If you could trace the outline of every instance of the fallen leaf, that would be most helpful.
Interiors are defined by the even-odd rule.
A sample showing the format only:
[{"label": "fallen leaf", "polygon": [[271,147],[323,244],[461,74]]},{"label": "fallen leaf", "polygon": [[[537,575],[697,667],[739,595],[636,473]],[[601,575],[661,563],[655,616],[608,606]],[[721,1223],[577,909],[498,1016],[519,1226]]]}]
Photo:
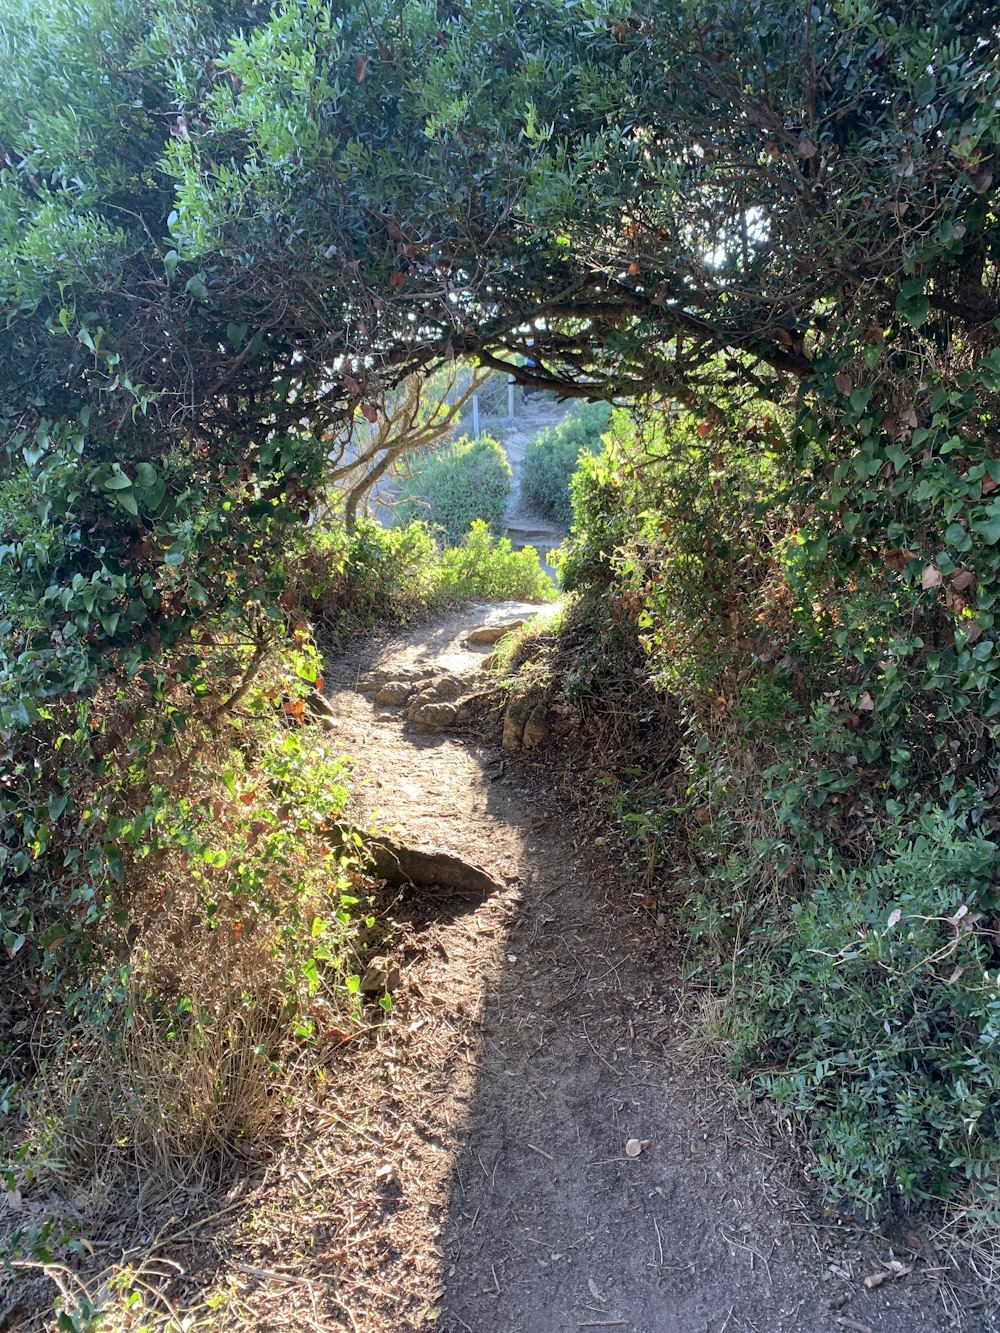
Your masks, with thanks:
[{"label": "fallen leaf", "polygon": [[887,929],[891,929],[901,920],[902,914],[900,909],[897,908],[892,910],[887,920]]},{"label": "fallen leaf", "polygon": [[910,557],[906,551],[902,548],[893,548],[885,551],[883,555],[883,561],[887,567],[897,572],[901,572],[909,562]]},{"label": "fallen leaf", "polygon": [[376,407],[371,404],[366,403],[361,405],[360,411],[365,419],[371,424],[376,424],[378,417],[378,413]]},{"label": "fallen leaf", "polygon": [[590,1294],[596,1299],[603,1302],[604,1299],[597,1284],[593,1278],[588,1278],[587,1283]]},{"label": "fallen leaf", "polygon": [[974,572],[969,570],[960,570],[951,578],[951,585],[956,592],[961,592],[965,590],[974,582],[975,576]]},{"label": "fallen leaf", "polygon": [[834,382],[838,391],[845,396],[849,396],[853,388],[853,381],[851,376],[845,372],[840,372],[835,377]]},{"label": "fallen leaf", "polygon": [[633,1158],[638,1157],[645,1149],[649,1147],[650,1141],[632,1138],[627,1141],[625,1145],[625,1152],[628,1157]]},{"label": "fallen leaf", "polygon": [[874,710],[875,706],[874,701],[871,695],[868,691],[864,691],[858,700],[856,707],[860,711],[870,712]]},{"label": "fallen leaf", "polygon": [[929,564],[923,569],[921,577],[921,585],[924,590],[929,590],[940,585],[943,581],[943,577],[939,569],[934,564]]},{"label": "fallen leaf", "polygon": [[354,75],[356,82],[360,83],[364,81],[367,75],[369,63],[369,58],[358,52],[354,57]]}]

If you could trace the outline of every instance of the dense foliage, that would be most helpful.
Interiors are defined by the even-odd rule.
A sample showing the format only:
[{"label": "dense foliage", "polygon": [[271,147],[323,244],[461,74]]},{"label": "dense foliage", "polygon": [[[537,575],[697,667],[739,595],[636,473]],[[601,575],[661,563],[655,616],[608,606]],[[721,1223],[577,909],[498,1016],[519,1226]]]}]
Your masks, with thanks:
[{"label": "dense foliage", "polygon": [[[641,427],[619,412],[602,456],[585,459],[574,485],[576,527],[563,557],[563,578],[602,610],[581,671],[567,681],[567,696],[590,709],[613,695],[623,636],[644,648],[648,685],[671,701],[669,731],[651,745],[638,718],[628,720],[608,809],[641,862],[687,884],[686,920],[702,961],[692,974],[704,989],[703,1025],[729,1053],[731,1065],[811,1129],[817,1174],[840,1203],[878,1214],[902,1201],[950,1200],[981,1225],[996,1225],[998,1050],[998,926],[995,759],[975,723],[910,706],[884,709],[865,681],[863,654],[845,669],[838,654],[838,629],[874,624],[872,586],[807,585],[795,501],[799,486],[787,417],[772,411],[717,419],[709,434],[693,418],[649,419]],[[680,755],[664,781],[662,752]]]},{"label": "dense foliage", "polygon": [[520,480],[521,501],[527,509],[565,527],[571,523],[570,481],[582,453],[597,453],[601,446],[601,435],[610,421],[610,408],[604,403],[581,404],[562,422],[541,432],[530,441],[525,451]]},{"label": "dense foliage", "polygon": [[[744,718],[740,754],[769,726],[803,744],[774,758],[781,846],[765,839],[741,892],[751,916],[764,900],[759,867],[801,871],[803,894],[820,883],[828,815],[861,830],[847,863],[828,876],[846,903],[888,862],[871,817],[908,849],[936,810],[950,821],[946,842],[992,838],[998,676],[1000,299],[995,179],[1000,128],[997,5],[950,0],[859,0],[555,4],[281,0],[270,10],[244,0],[4,0],[0,35],[0,437],[3,447],[0,657],[0,926],[8,955],[70,992],[94,955],[131,966],[122,895],[134,865],[157,855],[174,814],[165,775],[189,771],[223,717],[235,710],[275,641],[297,633],[293,535],[361,420],[376,424],[385,391],[460,357],[565,395],[670,398],[691,415],[702,486],[688,512],[658,514],[659,497],[618,506],[632,483],[613,473],[579,497],[578,580],[601,568],[628,585],[615,614],[636,617],[665,686],[719,676],[718,714]],[[974,1150],[984,1080],[976,1067],[961,1151],[940,1127],[932,1149],[992,1190],[996,1171]],[[976,1064],[990,1030],[979,1012],[955,1001],[941,1042]],[[978,879],[965,884],[956,931],[986,931],[992,907]],[[983,997],[995,973],[963,937],[961,984]],[[696,616],[672,600],[673,560],[700,590]],[[745,839],[710,821],[712,857]],[[695,624],[717,636],[710,658],[691,652]],[[929,1194],[928,1180],[908,1166],[895,1183]],[[770,551],[774,599],[753,569]],[[961,1099],[951,1056],[938,1073]],[[733,734],[712,724],[695,750]],[[902,885],[915,862],[889,858]],[[930,879],[919,912],[942,902]],[[846,908],[842,930],[871,929]],[[660,550],[676,521],[678,554]]]},{"label": "dense foliage", "polygon": [[495,539],[482,520],[473,520],[461,542],[442,550],[429,526],[419,521],[387,529],[369,520],[361,520],[351,532],[338,523],[305,533],[300,543],[295,579],[296,599],[326,642],[387,621],[404,622],[436,608],[467,600],[551,600],[556,592],[531,546],[515,552],[507,538]]},{"label": "dense foliage", "polygon": [[484,433],[477,439],[465,436],[434,449],[409,456],[405,465],[406,471],[398,487],[398,500],[394,507],[397,520],[405,523],[415,518],[425,520],[441,531],[444,542],[450,546],[458,545],[475,521],[481,521],[496,538],[503,534],[507,504],[511,489],[511,469],[501,443]]}]

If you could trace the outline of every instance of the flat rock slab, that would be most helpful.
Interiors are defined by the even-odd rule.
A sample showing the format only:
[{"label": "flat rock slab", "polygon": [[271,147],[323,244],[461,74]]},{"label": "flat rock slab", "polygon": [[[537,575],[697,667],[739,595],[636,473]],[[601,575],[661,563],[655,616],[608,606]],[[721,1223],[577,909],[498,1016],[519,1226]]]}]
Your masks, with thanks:
[{"label": "flat rock slab", "polygon": [[466,635],[465,641],[468,646],[492,646],[507,634],[523,626],[526,622],[546,618],[552,615],[556,604],[508,603],[497,607]]},{"label": "flat rock slab", "polygon": [[525,623],[525,619],[516,619],[499,624],[493,625],[483,625],[472,630],[465,640],[469,645],[482,646],[492,646],[506,635],[521,627]]}]

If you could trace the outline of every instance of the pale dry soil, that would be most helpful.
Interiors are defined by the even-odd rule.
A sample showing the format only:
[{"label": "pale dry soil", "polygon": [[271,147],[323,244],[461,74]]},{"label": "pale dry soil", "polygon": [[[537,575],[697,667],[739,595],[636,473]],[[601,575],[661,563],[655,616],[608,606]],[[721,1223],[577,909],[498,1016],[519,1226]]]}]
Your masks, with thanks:
[{"label": "pale dry soil", "polygon": [[[384,1333],[437,1329],[444,1333],[560,1333],[589,1327],[640,1333],[817,1333],[842,1329],[888,1333],[995,1328],[974,1289],[963,1285],[923,1235],[921,1254],[818,1211],[785,1126],[761,1109],[747,1118],[719,1075],[691,1056],[679,1006],[676,947],[609,866],[539,750],[509,761],[488,735],[428,733],[405,721],[405,710],[373,704],[372,687],[435,667],[473,673],[489,650],[463,647],[464,634],[483,610],[457,613],[331,662],[328,674],[343,748],[354,757],[359,814],[395,827],[418,846],[456,853],[490,870],[501,886],[485,900],[426,890],[404,892],[396,907],[398,980],[393,1013],[379,1041],[355,1058],[351,1115],[363,1119],[363,1132],[344,1123],[338,1140],[321,1146],[343,1164],[337,1175],[350,1217],[346,1230],[320,1234],[316,1257],[337,1303],[325,1305],[330,1326]],[[895,1259],[913,1271],[870,1290],[863,1282]]]}]

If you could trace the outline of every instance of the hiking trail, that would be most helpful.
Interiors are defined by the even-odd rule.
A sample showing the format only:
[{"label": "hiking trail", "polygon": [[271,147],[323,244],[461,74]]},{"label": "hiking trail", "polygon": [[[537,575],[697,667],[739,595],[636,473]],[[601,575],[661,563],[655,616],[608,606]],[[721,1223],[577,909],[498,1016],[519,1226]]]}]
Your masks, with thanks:
[{"label": "hiking trail", "polygon": [[[491,608],[465,608],[396,636],[355,646],[327,667],[328,695],[338,718],[338,743],[354,759],[355,818],[374,819],[420,849],[453,854],[485,869],[498,885],[492,894],[404,888],[392,914],[399,924],[389,957],[380,961],[392,991],[392,1011],[375,1041],[338,1068],[349,1094],[344,1112],[329,1115],[324,1151],[337,1162],[324,1217],[315,1229],[316,1258],[342,1326],[358,1333],[550,1333],[605,1328],[637,1333],[831,1333],[838,1329],[907,1333],[992,1327],[969,1294],[928,1273],[929,1243],[918,1256],[839,1218],[819,1218],[804,1192],[787,1125],[759,1110],[749,1118],[718,1076],[691,1057],[679,1008],[677,951],[621,885],[537,749],[510,758],[490,739],[459,729],[462,691],[474,693],[491,648],[464,642]],[[452,703],[430,730],[415,721],[421,701]],[[895,1262],[907,1275],[864,1285]]]}]

